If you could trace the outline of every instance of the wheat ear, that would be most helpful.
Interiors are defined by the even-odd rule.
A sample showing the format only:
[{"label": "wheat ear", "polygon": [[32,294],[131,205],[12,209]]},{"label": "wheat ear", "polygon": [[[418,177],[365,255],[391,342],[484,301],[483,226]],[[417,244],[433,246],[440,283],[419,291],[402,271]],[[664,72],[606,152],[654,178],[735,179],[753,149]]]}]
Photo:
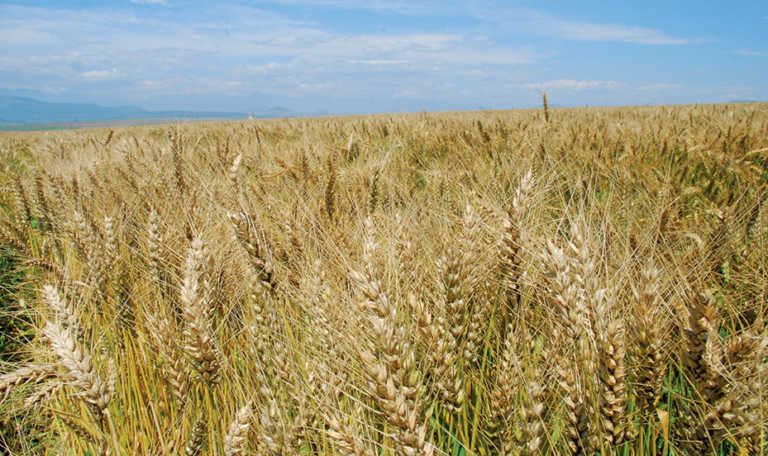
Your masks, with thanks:
[{"label": "wheat ear", "polygon": [[[64,327],[57,319],[46,323],[43,333],[49,341],[54,352],[60,359],[61,364],[67,370],[77,386],[80,390],[81,395],[85,401],[93,406],[101,413],[105,413],[110,398],[106,386],[101,380],[93,365],[91,356],[77,345],[75,333],[76,328],[70,326]],[[60,308],[61,300],[53,286],[46,286],[44,290],[44,296],[47,303],[54,310]]]},{"label": "wheat ear", "polygon": [[184,451],[184,456],[197,456],[201,454],[206,434],[206,422],[202,413],[196,420],[191,431],[186,443]]},{"label": "wheat ear", "polygon": [[209,384],[218,383],[219,364],[217,351],[214,344],[213,333],[207,307],[207,303],[200,292],[200,278],[204,255],[203,251],[204,245],[201,239],[197,238],[192,241],[184,268],[184,276],[180,294],[180,299],[182,306],[182,314],[186,324],[183,333],[185,340],[184,348],[190,355],[194,362],[194,366],[200,375],[202,380]]},{"label": "wheat ear", "polygon": [[56,365],[39,365],[31,364],[7,373],[0,376],[0,396],[4,401],[12,389],[27,384],[37,384],[42,382],[51,377],[56,375]]},{"label": "wheat ear", "polygon": [[660,397],[662,383],[667,364],[663,351],[663,340],[665,328],[658,311],[659,289],[659,270],[651,266],[643,269],[640,288],[633,290],[635,299],[635,311],[632,328],[634,335],[634,349],[636,358],[635,391],[639,408],[646,416],[650,416],[656,401]]},{"label": "wheat ear", "polygon": [[232,422],[228,433],[225,439],[225,444],[224,451],[226,456],[234,456],[242,453],[246,450],[247,444],[247,435],[252,416],[252,404],[248,403],[239,410],[235,418]]},{"label": "wheat ear", "polygon": [[626,400],[626,391],[625,344],[623,323],[619,318],[608,324],[601,360],[602,404],[601,408],[602,422],[602,427],[604,431],[604,440],[608,448],[620,446],[627,436]]}]

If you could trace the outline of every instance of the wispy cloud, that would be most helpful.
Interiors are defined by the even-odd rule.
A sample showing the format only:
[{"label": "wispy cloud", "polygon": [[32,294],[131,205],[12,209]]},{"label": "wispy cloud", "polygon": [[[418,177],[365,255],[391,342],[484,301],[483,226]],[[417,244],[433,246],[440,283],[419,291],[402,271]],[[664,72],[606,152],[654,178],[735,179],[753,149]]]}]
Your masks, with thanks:
[{"label": "wispy cloud", "polygon": [[551,31],[555,34],[567,39],[583,41],[606,42],[620,42],[651,45],[682,45],[690,43],[689,39],[671,36],[661,31],[650,28],[636,26],[594,23],[559,20],[553,20]]},{"label": "wispy cloud", "polygon": [[296,5],[310,7],[320,7],[340,9],[355,10],[388,11],[406,15],[433,14],[438,11],[452,10],[446,2],[417,2],[410,0],[370,0],[366,1],[352,0],[269,0],[265,3],[284,5]]},{"label": "wispy cloud", "polygon": [[166,0],[130,0],[131,3],[136,4],[140,4],[159,5],[167,5],[167,4]]},{"label": "wispy cloud", "polygon": [[521,8],[515,8],[503,10],[489,8],[483,6],[473,5],[470,9],[470,13],[475,17],[484,21],[501,23],[530,34],[560,37],[568,40],[598,42],[618,42],[649,45],[683,45],[694,41],[687,38],[674,36],[654,28],[640,25],[618,24],[571,20],[543,13],[536,10]]},{"label": "wispy cloud", "polygon": [[31,30],[24,28],[22,24],[16,25],[9,25],[6,27],[0,28],[0,40],[7,45],[27,45],[25,46],[46,43],[56,39],[55,35],[41,30]]},{"label": "wispy cloud", "polygon": [[636,89],[642,91],[663,91],[676,89],[680,89],[682,86],[681,84],[669,83],[651,83],[653,84],[648,84],[637,86]]},{"label": "wispy cloud", "polygon": [[541,90],[577,91],[592,90],[610,91],[620,89],[625,92],[628,91],[636,91],[639,93],[649,93],[656,92],[661,93],[672,90],[678,90],[683,87],[681,84],[664,82],[640,84],[611,80],[584,80],[562,79],[539,82],[532,82],[508,85],[511,87]]},{"label": "wispy cloud", "polygon": [[764,52],[755,50],[747,49],[740,49],[734,51],[734,54],[743,56],[764,57],[768,57],[768,52]]},{"label": "wispy cloud", "polygon": [[582,80],[560,79],[558,80],[554,80],[542,82],[530,82],[517,85],[524,88],[544,90],[549,89],[570,89],[574,90],[595,89],[613,89],[627,86],[626,84],[621,82],[609,80]]},{"label": "wispy cloud", "polygon": [[116,68],[112,68],[110,69],[98,70],[94,70],[88,71],[81,73],[81,76],[86,79],[93,80],[102,80],[111,79],[118,76],[118,72]]},{"label": "wispy cloud", "polygon": [[379,66],[400,65],[408,63],[406,60],[379,60],[373,59],[371,60],[349,60],[349,63],[358,64]]},{"label": "wispy cloud", "polygon": [[512,87],[541,90],[562,90],[581,91],[590,89],[603,90],[612,90],[617,89],[628,90],[632,90],[644,92],[661,92],[676,89],[680,89],[682,85],[674,83],[663,82],[657,83],[638,84],[612,80],[584,80],[562,79],[539,82],[532,82],[509,85]]}]

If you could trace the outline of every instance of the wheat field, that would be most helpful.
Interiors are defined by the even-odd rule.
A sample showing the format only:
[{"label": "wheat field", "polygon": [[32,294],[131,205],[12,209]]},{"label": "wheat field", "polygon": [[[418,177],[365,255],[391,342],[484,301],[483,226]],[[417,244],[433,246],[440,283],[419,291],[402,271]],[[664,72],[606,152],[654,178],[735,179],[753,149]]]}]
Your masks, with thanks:
[{"label": "wheat field", "polygon": [[768,103],[662,107],[551,109],[247,121],[1,135],[0,292],[0,446],[7,454],[172,455],[633,455],[766,454],[768,310]]}]

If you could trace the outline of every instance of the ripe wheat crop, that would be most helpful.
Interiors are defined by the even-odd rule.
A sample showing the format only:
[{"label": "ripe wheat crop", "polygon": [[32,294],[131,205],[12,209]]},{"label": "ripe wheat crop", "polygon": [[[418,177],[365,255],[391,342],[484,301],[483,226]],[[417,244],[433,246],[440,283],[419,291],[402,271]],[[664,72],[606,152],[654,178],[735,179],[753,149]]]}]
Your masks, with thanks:
[{"label": "ripe wheat crop", "polygon": [[9,454],[172,455],[605,455],[764,454],[766,450],[768,355],[768,104],[568,109],[275,120],[0,135],[0,249],[3,284],[0,290],[0,447]]}]

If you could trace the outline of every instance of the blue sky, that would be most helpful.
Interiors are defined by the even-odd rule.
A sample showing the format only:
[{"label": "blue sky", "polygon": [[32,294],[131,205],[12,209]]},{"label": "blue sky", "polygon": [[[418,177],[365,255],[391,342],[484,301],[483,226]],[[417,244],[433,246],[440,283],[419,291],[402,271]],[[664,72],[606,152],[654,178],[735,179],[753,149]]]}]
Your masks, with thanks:
[{"label": "blue sky", "polygon": [[0,93],[26,95],[52,101],[78,101],[112,105],[134,105],[152,109],[227,110],[250,112],[279,105],[301,112],[355,113],[430,110],[525,107],[538,104],[542,89],[555,105],[609,105],[714,102],[734,100],[768,100],[768,1],[646,1],[642,2],[564,1],[537,2],[529,1],[278,0],[257,2],[178,0],[67,1],[27,0],[0,3]]}]

